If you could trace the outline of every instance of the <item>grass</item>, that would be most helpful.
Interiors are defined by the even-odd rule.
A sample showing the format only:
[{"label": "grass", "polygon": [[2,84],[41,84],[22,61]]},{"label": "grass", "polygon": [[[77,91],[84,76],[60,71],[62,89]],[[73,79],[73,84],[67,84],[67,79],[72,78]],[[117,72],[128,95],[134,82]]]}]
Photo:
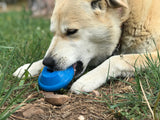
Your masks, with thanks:
[{"label": "grass", "polygon": [[[133,120],[152,120],[152,119],[156,120],[160,120],[160,67],[159,60],[160,62],[160,58],[159,54],[158,57],[156,61],[152,61],[154,60],[150,57],[151,56],[146,54],[146,61],[147,65],[145,66],[145,70],[141,68],[135,68],[135,74],[134,78],[131,83],[126,80],[118,79],[118,81],[122,84],[124,84],[125,88],[123,92],[119,92],[123,89],[123,87],[118,89],[118,91],[113,88],[115,88],[112,84],[112,89],[111,94],[107,94],[103,92],[102,102],[105,102],[107,105],[118,118],[120,118],[124,119],[124,116],[126,119]],[[109,87],[108,84],[107,87]]]},{"label": "grass", "polygon": [[[49,31],[49,19],[34,19],[30,17],[30,13],[24,10],[20,12],[15,12],[1,13],[0,22],[1,29],[0,34],[0,120],[6,119],[6,118],[16,110],[23,105],[22,103],[27,101],[26,96],[38,90],[37,87],[31,87],[33,83],[37,85],[37,78],[34,78],[30,79],[26,77],[22,79],[15,78],[11,75],[16,69],[25,63],[29,63],[37,60],[43,57],[49,44],[52,37],[52,35]],[[27,72],[26,75],[27,77]]]},{"label": "grass", "polygon": [[[24,10],[20,12],[15,12],[1,13],[0,22],[1,29],[0,34],[0,120],[6,119],[8,117],[20,107],[26,103],[32,101],[29,96],[35,92],[38,92],[37,82],[37,78],[28,78],[26,77],[22,79],[15,78],[11,75],[17,68],[25,63],[29,63],[38,60],[43,57],[49,45],[51,39],[53,35],[49,31],[49,19],[34,19],[30,17],[30,13]],[[128,119],[133,119],[137,120],[144,119],[153,119],[153,116],[157,120],[160,118],[160,101],[159,103],[160,95],[160,66],[158,62],[152,61],[152,59],[147,59],[148,67],[146,67],[145,71],[141,69],[136,69],[135,75],[133,83],[120,79],[118,80],[122,83],[126,85],[124,86],[129,86],[130,92],[122,92],[124,93],[115,92],[114,84],[110,83],[108,87],[112,86],[112,90],[110,94],[103,93],[103,97],[101,102],[105,102],[112,112],[119,118],[124,117]],[[150,58],[147,55],[146,58]],[[34,98],[38,100],[38,97]],[[149,108],[150,105],[151,111]],[[158,59],[160,60],[160,56]],[[27,72],[25,75],[27,76]]]}]

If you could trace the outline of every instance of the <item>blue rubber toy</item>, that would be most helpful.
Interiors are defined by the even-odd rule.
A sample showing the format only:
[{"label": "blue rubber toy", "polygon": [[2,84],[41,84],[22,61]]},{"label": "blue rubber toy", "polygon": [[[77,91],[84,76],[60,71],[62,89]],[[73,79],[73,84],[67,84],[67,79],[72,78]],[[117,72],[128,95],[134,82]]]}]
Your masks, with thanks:
[{"label": "blue rubber toy", "polygon": [[45,91],[57,91],[61,89],[62,88],[66,88],[73,78],[74,74],[74,70],[73,67],[70,67],[65,70],[61,71],[56,71],[52,72],[48,71],[47,67],[44,67],[44,68],[40,75],[38,79],[38,83],[40,88]]}]

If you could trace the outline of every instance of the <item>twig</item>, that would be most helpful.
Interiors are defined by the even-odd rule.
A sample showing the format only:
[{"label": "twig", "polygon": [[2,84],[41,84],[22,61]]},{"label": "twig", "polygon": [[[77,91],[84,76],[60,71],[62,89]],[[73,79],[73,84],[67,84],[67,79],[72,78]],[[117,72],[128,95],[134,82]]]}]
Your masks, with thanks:
[{"label": "twig", "polygon": [[22,120],[28,120],[30,119],[26,119],[18,116],[12,115],[11,116],[11,117]]},{"label": "twig", "polygon": [[152,110],[148,100],[144,91],[141,81],[139,81],[142,92],[144,96],[145,101],[146,101],[149,109],[152,115],[153,119],[154,120],[155,120],[153,110]]},{"label": "twig", "polygon": [[156,116],[156,108],[158,104],[158,103],[160,100],[160,93],[159,91],[157,99],[154,106],[154,109],[153,112],[154,110],[155,120],[158,120]]},{"label": "twig", "polygon": [[[18,106],[22,106],[25,105],[25,102],[34,96],[38,94],[39,93],[33,93],[29,95],[25,100],[21,102]],[[14,106],[12,107],[10,108],[12,109],[16,107]]]},{"label": "twig", "polygon": [[145,79],[147,83],[147,84],[152,95],[153,97],[153,93],[150,86],[147,78]]},{"label": "twig", "polygon": [[[21,106],[25,105],[25,103],[28,99],[33,98],[31,97],[35,95],[33,94],[30,95],[20,104],[17,106]],[[10,116],[15,118],[16,116],[18,118],[17,116],[13,115]],[[20,118],[18,119],[25,120],[29,120],[27,119],[23,119],[19,117]]]}]

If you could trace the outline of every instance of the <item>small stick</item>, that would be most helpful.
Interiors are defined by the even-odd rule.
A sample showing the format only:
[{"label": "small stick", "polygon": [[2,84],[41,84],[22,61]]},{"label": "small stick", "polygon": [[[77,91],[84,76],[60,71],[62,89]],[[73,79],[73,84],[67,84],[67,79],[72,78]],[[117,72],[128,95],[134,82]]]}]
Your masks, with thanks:
[{"label": "small stick", "polygon": [[148,100],[144,91],[141,81],[139,81],[142,92],[144,96],[145,101],[146,101],[149,109],[152,115],[153,119],[154,120],[155,120],[153,110],[152,110]]},{"label": "small stick", "polygon": [[28,120],[30,119],[26,119],[18,116],[12,115],[11,116],[11,117],[22,120]]}]

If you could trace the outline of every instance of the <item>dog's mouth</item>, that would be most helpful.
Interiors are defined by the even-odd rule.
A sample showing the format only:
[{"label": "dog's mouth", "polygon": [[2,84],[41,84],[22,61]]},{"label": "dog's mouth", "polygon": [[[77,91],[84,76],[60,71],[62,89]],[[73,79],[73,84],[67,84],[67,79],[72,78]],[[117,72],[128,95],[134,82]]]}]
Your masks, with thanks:
[{"label": "dog's mouth", "polygon": [[77,61],[77,62],[73,64],[74,71],[75,73],[75,77],[78,77],[82,72],[84,68],[83,65],[82,61]]},{"label": "dog's mouth", "polygon": [[[75,77],[79,77],[83,70],[84,69],[82,61],[77,61],[77,62],[72,65],[72,66],[74,69],[74,75]],[[47,70],[51,72],[58,71],[59,70],[63,70],[56,67],[52,68],[53,67],[47,67]]]}]

